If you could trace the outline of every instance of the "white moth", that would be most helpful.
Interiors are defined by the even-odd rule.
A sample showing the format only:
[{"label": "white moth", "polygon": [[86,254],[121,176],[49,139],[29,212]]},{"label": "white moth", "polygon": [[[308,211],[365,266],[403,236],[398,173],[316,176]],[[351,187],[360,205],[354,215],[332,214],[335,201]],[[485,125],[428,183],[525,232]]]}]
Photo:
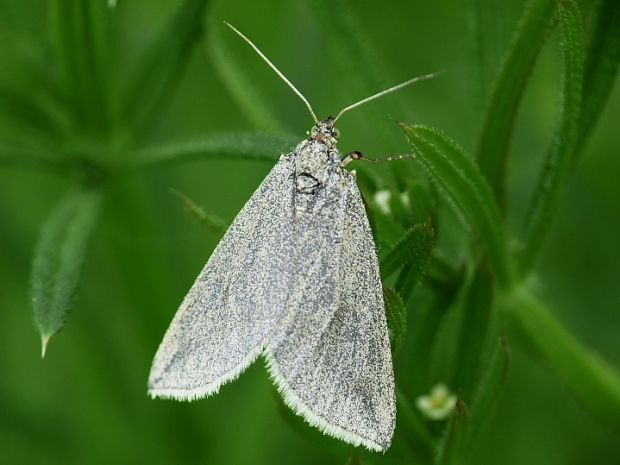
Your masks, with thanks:
[{"label": "white moth", "polygon": [[362,445],[373,451],[384,451],[390,446],[395,426],[394,378],[379,268],[374,242],[354,173],[343,169],[350,160],[364,158],[357,151],[341,158],[336,146],[338,134],[333,124],[343,113],[368,101],[432,75],[418,77],[349,106],[333,117],[318,121],[308,101],[242,33],[228,25],[249,43],[306,104],[315,121],[308,138],[299,143],[292,153],[283,155],[235,219],[183,301],[167,331],[154,359],[148,383],[150,396],[189,401],[215,394],[223,384],[236,378],[261,354],[266,358],[268,369],[285,402],[308,422],[325,433],[357,446]]}]

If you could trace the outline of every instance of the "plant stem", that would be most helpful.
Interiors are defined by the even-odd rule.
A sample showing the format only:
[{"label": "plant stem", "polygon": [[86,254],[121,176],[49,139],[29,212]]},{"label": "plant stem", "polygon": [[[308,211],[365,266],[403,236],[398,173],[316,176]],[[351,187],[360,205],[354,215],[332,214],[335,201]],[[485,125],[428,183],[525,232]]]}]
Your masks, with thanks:
[{"label": "plant stem", "polygon": [[526,289],[520,288],[512,294],[505,313],[508,324],[518,331],[530,346],[537,358],[543,361],[571,388],[584,405],[602,420],[611,426],[616,432],[620,432],[620,378],[616,370],[597,355],[574,338],[553,315],[549,309]]}]

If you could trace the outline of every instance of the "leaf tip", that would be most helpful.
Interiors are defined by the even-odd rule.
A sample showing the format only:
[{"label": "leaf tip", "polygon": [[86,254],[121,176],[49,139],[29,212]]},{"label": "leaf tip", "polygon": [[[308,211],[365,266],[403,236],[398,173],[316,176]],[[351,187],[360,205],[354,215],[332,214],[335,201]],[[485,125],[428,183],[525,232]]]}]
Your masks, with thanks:
[{"label": "leaf tip", "polygon": [[41,357],[42,359],[45,358],[47,347],[48,344],[51,337],[51,335],[42,335],[41,338]]}]

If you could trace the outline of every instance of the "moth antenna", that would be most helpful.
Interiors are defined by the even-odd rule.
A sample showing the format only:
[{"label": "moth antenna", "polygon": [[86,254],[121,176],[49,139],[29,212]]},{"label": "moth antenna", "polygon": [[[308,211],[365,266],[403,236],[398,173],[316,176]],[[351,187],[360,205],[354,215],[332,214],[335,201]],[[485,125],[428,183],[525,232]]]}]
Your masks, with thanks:
[{"label": "moth antenna", "polygon": [[314,120],[315,123],[319,123],[316,115],[307,99],[303,95],[284,75],[261,51],[253,42],[236,28],[228,22],[224,21],[225,24],[251,46],[254,50],[275,72],[294,92],[304,103],[309,111]]},{"label": "moth antenna", "polygon": [[390,88],[384,90],[378,93],[363,99],[346,107],[338,113],[336,117],[334,118],[334,122],[338,120],[343,114],[355,108],[393,92],[401,89],[416,82],[424,80],[430,79],[438,75],[443,73],[443,71],[437,72],[415,77]]},{"label": "moth antenna", "polygon": [[389,162],[402,159],[412,158],[416,158],[416,155],[412,153],[410,154],[405,154],[390,156],[380,159],[369,158],[365,156],[359,151],[353,151],[348,154],[343,158],[341,162],[341,166],[344,166],[350,162],[354,160],[361,160],[366,161],[372,163],[380,163]]}]

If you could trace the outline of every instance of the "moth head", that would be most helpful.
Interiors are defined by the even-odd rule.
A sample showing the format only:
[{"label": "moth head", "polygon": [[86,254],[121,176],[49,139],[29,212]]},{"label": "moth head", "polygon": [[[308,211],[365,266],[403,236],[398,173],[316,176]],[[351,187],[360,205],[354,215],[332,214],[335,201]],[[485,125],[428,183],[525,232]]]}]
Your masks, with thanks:
[{"label": "moth head", "polygon": [[334,126],[335,118],[332,116],[328,116],[325,120],[317,122],[312,128],[310,132],[310,139],[323,143],[329,147],[335,147],[340,137],[340,131]]}]

